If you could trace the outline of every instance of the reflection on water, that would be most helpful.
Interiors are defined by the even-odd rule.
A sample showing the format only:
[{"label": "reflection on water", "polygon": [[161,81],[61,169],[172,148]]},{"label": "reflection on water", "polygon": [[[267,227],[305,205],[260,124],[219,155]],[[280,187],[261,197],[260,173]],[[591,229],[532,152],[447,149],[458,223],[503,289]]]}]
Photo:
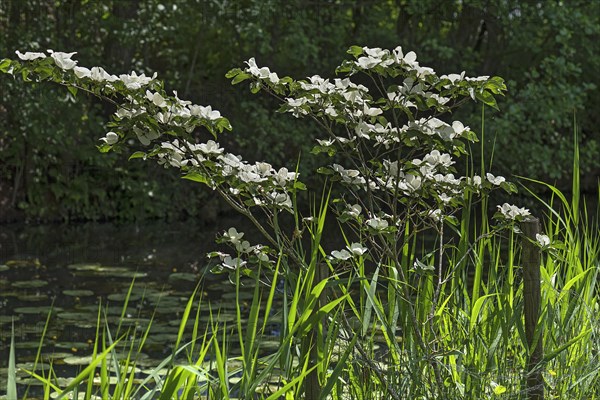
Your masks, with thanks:
[{"label": "reflection on water", "polygon": [[[18,365],[31,368],[26,363],[34,361],[49,316],[48,328],[43,342],[42,359],[46,365],[51,362],[59,377],[61,372],[73,376],[73,366],[87,362],[82,356],[90,356],[95,338],[99,306],[103,306],[103,318],[114,330],[120,324],[134,330],[129,333],[143,332],[153,317],[149,338],[144,349],[147,367],[154,367],[173,350],[169,346],[175,343],[181,315],[191,294],[202,277],[203,286],[200,320],[206,323],[209,319],[208,304],[221,310],[220,316],[223,320],[235,318],[235,298],[225,276],[207,273],[205,254],[217,248],[214,239],[217,232],[235,226],[252,234],[250,227],[236,219],[222,219],[214,226],[207,227],[190,223],[151,223],[140,225],[87,224],[83,225],[44,225],[38,226],[16,225],[1,226],[0,235],[0,395],[6,386],[6,372],[12,325],[14,321]],[[126,310],[123,302],[134,278],[135,281]]]}]

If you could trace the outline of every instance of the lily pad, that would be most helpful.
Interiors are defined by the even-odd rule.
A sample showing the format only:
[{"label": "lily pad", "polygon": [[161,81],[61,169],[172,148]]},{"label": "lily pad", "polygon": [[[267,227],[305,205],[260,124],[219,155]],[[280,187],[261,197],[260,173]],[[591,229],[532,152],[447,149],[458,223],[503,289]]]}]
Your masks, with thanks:
[{"label": "lily pad", "polygon": [[22,301],[29,302],[43,301],[48,299],[48,295],[44,293],[37,293],[33,294],[21,294],[17,296],[18,300]]},{"label": "lily pad", "polygon": [[49,282],[35,279],[33,280],[23,281],[19,281],[13,282],[11,286],[18,288],[38,288],[43,287],[48,285],[48,283]]},{"label": "lily pad", "polygon": [[40,348],[39,347],[41,342],[37,341],[15,341],[15,348],[18,349],[27,349],[27,350]]},{"label": "lily pad", "polygon": [[147,337],[145,343],[150,345],[157,344],[171,343],[175,343],[177,338],[177,333],[161,333],[157,334],[152,334]]},{"label": "lily pad", "polygon": [[20,316],[16,315],[12,316],[6,315],[0,315],[0,324],[9,323],[13,322],[12,321],[16,322],[20,320]]},{"label": "lily pad", "polygon": [[83,289],[77,290],[78,289],[75,289],[71,290],[63,290],[63,294],[67,296],[78,297],[84,297],[93,296],[94,292],[90,290]]},{"label": "lily pad", "polygon": [[193,282],[193,283],[197,282],[198,278],[196,274],[190,273],[183,273],[177,272],[169,275],[168,281],[173,284],[174,283],[182,281]]},{"label": "lily pad", "polygon": [[[46,371],[50,370],[51,366],[50,364],[42,363],[27,362],[25,363],[18,363],[17,366],[19,370],[21,369],[25,369],[30,371],[34,371],[33,370],[35,364],[35,371],[33,372],[42,371]],[[28,377],[30,375],[26,373],[25,373]]]},{"label": "lily pad", "polygon": [[137,301],[141,299],[141,295],[132,293],[128,296],[127,293],[114,293],[107,296],[108,300],[119,302],[123,302],[128,298],[128,301],[132,302],[133,301]]},{"label": "lily pad", "polygon": [[262,350],[270,351],[274,350],[278,350],[281,346],[281,342],[276,340],[266,340],[260,342],[259,345]]},{"label": "lily pad", "polygon": [[37,259],[33,259],[35,260],[12,260],[6,261],[5,265],[12,268],[14,267],[18,268],[31,267],[40,267],[41,265],[40,261]]},{"label": "lily pad", "polygon": [[72,264],[67,266],[68,270],[69,269],[84,271],[88,271],[90,270],[95,271],[103,267],[98,263],[78,263],[76,264]]},{"label": "lily pad", "polygon": [[125,267],[104,266],[100,264],[71,264],[67,268],[74,270],[76,275],[83,276],[106,276],[124,278],[141,278],[147,276],[147,273],[143,272],[133,271]]},{"label": "lily pad", "polygon": [[[221,294],[221,298],[224,300],[231,300],[235,301],[236,299],[236,294],[235,290]],[[253,299],[254,294],[252,293],[254,292],[246,291],[241,291],[239,294],[239,299],[242,300],[248,300]]]},{"label": "lily pad", "polygon": [[72,351],[73,352],[78,352],[76,351],[87,349],[91,347],[91,345],[87,343],[81,342],[56,342],[55,347],[62,349],[68,349]]},{"label": "lily pad", "polygon": [[96,321],[97,317],[97,316],[92,314],[79,312],[58,312],[57,317],[62,319],[76,321]]},{"label": "lily pad", "polygon": [[87,365],[91,364],[92,360],[92,356],[91,355],[85,356],[75,356],[71,355],[73,356],[65,357],[63,360],[64,363],[70,365]]},{"label": "lily pad", "polygon": [[39,314],[46,315],[50,312],[59,312],[63,311],[63,309],[58,307],[53,307],[48,305],[46,306],[24,307],[18,307],[13,310],[16,314]]}]

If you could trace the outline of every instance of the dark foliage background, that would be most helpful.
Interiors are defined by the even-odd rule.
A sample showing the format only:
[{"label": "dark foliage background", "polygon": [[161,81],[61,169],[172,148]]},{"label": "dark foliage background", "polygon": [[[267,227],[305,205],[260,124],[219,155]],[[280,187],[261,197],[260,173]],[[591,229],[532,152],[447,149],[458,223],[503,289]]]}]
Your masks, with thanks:
[{"label": "dark foliage background", "polygon": [[[0,5],[0,57],[16,57],[13,51],[76,51],[80,65],[105,67],[110,73],[157,72],[179,96],[217,109],[230,119],[235,131],[220,138],[220,142],[249,159],[260,159],[294,168],[300,155],[303,161],[301,172],[306,180],[313,169],[308,155],[316,134],[315,127],[288,115],[276,114],[277,103],[265,96],[252,96],[246,87],[231,86],[223,74],[252,57],[278,74],[300,78],[315,74],[331,77],[350,45],[390,48],[398,46],[417,52],[421,65],[433,67],[438,73],[459,73],[465,69],[468,75],[499,75],[506,79],[510,94],[500,102],[501,112],[485,111],[484,159],[493,161],[492,172],[507,176],[517,174],[556,183],[563,189],[569,189],[575,114],[579,126],[584,190],[596,192],[599,173],[600,111],[600,1],[433,0],[359,1],[329,0],[220,0],[1,0]],[[89,220],[198,217],[214,219],[215,209],[210,192],[190,182],[178,182],[173,171],[114,154],[102,155],[95,149],[112,109],[87,96],[72,97],[60,87],[24,85],[3,74],[0,79],[0,220],[20,219],[51,220]],[[481,109],[474,106],[455,116],[479,132]]]}]

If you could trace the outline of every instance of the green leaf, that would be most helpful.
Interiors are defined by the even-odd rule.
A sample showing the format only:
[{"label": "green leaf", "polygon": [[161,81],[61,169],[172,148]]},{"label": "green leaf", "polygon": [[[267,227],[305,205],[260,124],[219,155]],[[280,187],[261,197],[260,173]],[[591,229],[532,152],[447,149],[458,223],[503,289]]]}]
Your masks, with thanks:
[{"label": "green leaf", "polygon": [[582,339],[587,335],[588,335],[592,332],[592,328],[587,330],[583,331],[578,335],[567,342],[556,349],[549,353],[544,356],[543,362],[546,363],[550,361],[560,354],[560,353],[568,348],[574,344],[578,341]]},{"label": "green leaf", "polygon": [[252,82],[250,85],[250,89],[251,93],[255,94],[259,92],[261,88],[261,86],[260,82]]},{"label": "green leaf", "polygon": [[78,90],[76,87],[71,86],[67,86],[68,91],[75,97],[76,97]]},{"label": "green leaf", "polygon": [[306,186],[303,182],[297,181],[295,182],[294,183],[294,189],[301,190],[307,190],[307,188]]},{"label": "green leaf", "polygon": [[207,178],[203,175],[199,173],[195,172],[191,172],[193,173],[186,174],[181,178],[186,179],[201,183],[208,184],[208,182]]},{"label": "green leaf", "polygon": [[493,296],[497,295],[493,293],[489,294],[479,297],[476,301],[471,311],[469,327],[470,331],[472,331],[479,320],[481,310],[482,310],[483,306],[487,299]]},{"label": "green leaf", "polygon": [[232,129],[231,125],[228,119],[224,117],[223,117],[219,119],[216,125],[216,126],[220,133],[221,132],[225,129],[229,131],[233,130]]},{"label": "green leaf", "polygon": [[106,153],[110,151],[112,148],[112,146],[105,143],[104,144],[97,146],[96,146],[98,150],[102,153]]},{"label": "green leaf", "polygon": [[140,158],[144,158],[145,160],[146,154],[147,153],[140,151],[136,151],[138,152],[135,152],[130,156],[128,160],[129,160]]},{"label": "green leaf", "polygon": [[11,64],[11,60],[9,59],[4,59],[0,60],[0,72],[7,73],[10,68]]},{"label": "green leaf", "polygon": [[324,167],[320,167],[317,169],[317,173],[327,175],[333,175],[333,173],[334,173],[332,169]]},{"label": "green leaf", "polygon": [[233,85],[237,84],[246,80],[252,77],[252,75],[245,73],[242,72],[242,73],[237,74],[233,79],[231,83]]},{"label": "green leaf", "polygon": [[225,77],[229,79],[232,78],[241,73],[243,73],[243,71],[239,68],[236,68],[232,69],[226,73]]},{"label": "green leaf", "polygon": [[481,92],[477,91],[476,90],[475,95],[477,99],[485,104],[490,106],[497,110],[499,110],[495,99],[492,93],[486,90],[485,90]]},{"label": "green leaf", "polygon": [[351,46],[347,52],[347,53],[352,55],[355,57],[357,57],[363,54],[363,48],[359,46],[354,45],[352,46]]},{"label": "green leaf", "polygon": [[507,89],[503,79],[501,77],[495,76],[491,78],[483,85],[484,89],[489,89],[492,93],[496,94],[500,94]]}]

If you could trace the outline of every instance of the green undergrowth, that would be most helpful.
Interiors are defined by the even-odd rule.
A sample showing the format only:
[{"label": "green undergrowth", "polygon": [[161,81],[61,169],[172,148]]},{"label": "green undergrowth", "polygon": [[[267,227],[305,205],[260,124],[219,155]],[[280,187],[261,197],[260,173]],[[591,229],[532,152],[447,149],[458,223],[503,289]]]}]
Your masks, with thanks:
[{"label": "green undergrowth", "polygon": [[[103,309],[99,307],[96,340],[88,364],[69,380],[60,379],[52,369],[23,371],[42,383],[42,398],[160,399],[301,398],[307,385],[316,383],[324,399],[430,398],[434,390],[431,364],[437,365],[444,383],[443,395],[450,399],[496,398],[527,399],[523,378],[528,356],[523,319],[523,292],[521,264],[521,238],[516,231],[503,236],[487,236],[486,205],[481,204],[479,215],[464,215],[457,228],[458,243],[438,241],[436,247],[443,246],[444,261],[441,274],[434,274],[438,267],[434,256],[428,257],[417,237],[405,242],[399,267],[384,261],[373,271],[365,271],[359,262],[354,270],[336,271],[333,266],[310,264],[293,277],[281,275],[288,267],[280,261],[269,276],[270,282],[281,282],[285,285],[264,284],[265,275],[243,276],[239,268],[231,277],[237,300],[235,320],[221,323],[218,309],[210,309],[210,304],[194,291],[181,315],[181,323],[172,353],[144,376],[136,368],[151,326],[138,331],[124,325],[110,331],[103,317]],[[551,185],[529,180],[523,183],[544,185],[555,193],[550,202],[540,201],[544,230],[551,243],[542,251],[542,307],[538,327],[545,354],[540,365],[548,398],[567,399],[595,398],[600,392],[600,348],[598,282],[600,242],[597,219],[590,219],[586,205],[575,195],[569,199]],[[320,208],[321,218],[310,227],[312,259],[325,250],[319,244],[327,208],[326,201]],[[11,348],[6,399],[15,398],[18,389],[23,394],[23,387],[15,381],[17,371],[13,344]],[[400,282],[396,268],[411,269],[410,298],[406,298],[405,282]],[[413,303],[418,321],[425,321],[416,332],[404,308]],[[208,323],[200,321],[200,308],[212,312]],[[272,325],[278,326],[278,336],[272,335]],[[267,351],[263,343],[276,341]],[[21,398],[34,398],[26,393]]]}]

